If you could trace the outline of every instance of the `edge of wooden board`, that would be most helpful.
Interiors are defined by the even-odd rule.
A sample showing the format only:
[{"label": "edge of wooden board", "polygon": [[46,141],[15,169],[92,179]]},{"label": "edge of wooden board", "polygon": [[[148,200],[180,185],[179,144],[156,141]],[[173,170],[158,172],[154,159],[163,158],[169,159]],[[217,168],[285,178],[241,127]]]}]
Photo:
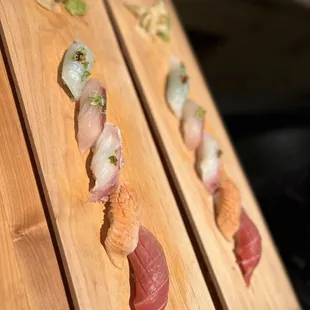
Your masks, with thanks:
[{"label": "edge of wooden board", "polygon": [[[172,26],[171,42],[167,44],[157,40],[153,41],[136,30],[136,19],[122,4],[126,1],[116,0],[106,0],[106,4],[122,45],[124,54],[130,69],[149,119],[166,159],[177,190],[186,210],[205,258],[206,263],[214,277],[214,281],[224,306],[233,309],[249,309],[255,307],[262,309],[299,309],[300,307],[264,220],[241,167],[223,124],[184,32],[171,1],[166,1],[171,14]],[[212,198],[208,196],[194,169],[194,156],[185,148],[179,129],[179,124],[167,105],[164,95],[165,91],[165,82],[168,71],[170,55],[176,55],[180,57],[187,67],[191,85],[190,98],[206,108],[207,112],[206,130],[212,134],[219,140],[224,152],[224,164],[229,174],[237,183],[243,195],[243,205],[259,229],[263,239],[263,251],[262,260],[254,274],[251,287],[247,290],[231,249],[233,245],[225,243],[214,222],[214,218]],[[140,4],[147,6],[153,4],[154,0],[128,0],[127,3]]]},{"label": "edge of wooden board", "polygon": [[2,279],[0,285],[1,305],[2,309],[69,309],[68,302],[51,237],[38,190],[30,159],[19,118],[16,108],[12,91],[2,55],[2,49],[0,45],[0,150],[0,175],[1,193],[0,198],[1,254],[0,263]]},{"label": "edge of wooden board", "polygon": [[85,166],[89,166],[89,159],[79,153],[75,137],[74,127],[77,109],[57,83],[58,70],[63,54],[70,44],[78,37],[93,50],[96,61],[92,76],[101,79],[107,87],[108,95],[108,121],[120,126],[123,134],[125,165],[122,175],[124,179],[129,179],[140,195],[144,208],[143,224],[154,233],[164,248],[170,272],[170,288],[168,309],[215,309],[192,246],[169,185],[131,80],[104,7],[102,1],[98,0],[90,2],[88,13],[82,17],[72,17],[67,12],[57,13],[46,11],[33,1],[24,0],[16,2],[9,0],[0,0],[0,14],[3,30],[3,37],[6,43],[17,90],[32,145],[54,228],[74,298],[75,306],[82,309],[101,309],[103,305],[107,309],[128,309],[129,289],[129,270],[127,264],[121,272],[111,264],[101,244],[101,232],[105,229],[103,223],[103,204],[88,204],[88,194],[89,180]]}]

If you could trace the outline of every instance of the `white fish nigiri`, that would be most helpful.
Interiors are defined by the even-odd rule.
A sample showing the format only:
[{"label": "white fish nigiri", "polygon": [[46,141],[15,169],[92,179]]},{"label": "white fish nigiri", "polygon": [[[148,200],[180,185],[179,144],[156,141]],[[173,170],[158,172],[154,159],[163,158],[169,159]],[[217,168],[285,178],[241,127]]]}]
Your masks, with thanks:
[{"label": "white fish nigiri", "polygon": [[196,169],[206,188],[209,193],[213,195],[218,188],[219,184],[220,170],[220,159],[222,152],[218,145],[217,141],[211,136],[204,131],[203,139],[200,145],[197,150],[196,165]]},{"label": "white fish nigiri", "polygon": [[94,57],[92,51],[81,41],[78,40],[70,46],[66,52],[63,63],[62,73],[62,77],[63,83],[67,86],[71,93],[74,101],[80,100],[79,99],[86,84],[88,76],[90,75],[94,62]]},{"label": "white fish nigiri", "polygon": [[178,118],[181,118],[183,108],[186,98],[187,100],[189,89],[189,79],[184,64],[179,61],[178,57],[172,56],[170,62],[170,70],[168,75],[166,93],[166,98],[169,105],[172,110]]},{"label": "white fish nigiri", "polygon": [[119,128],[110,123],[106,123],[102,132],[93,148],[93,156],[91,164],[91,169],[96,181],[94,187],[90,191],[90,201],[98,201],[100,200],[105,202],[108,200],[109,196],[119,185],[119,180],[120,170],[123,166],[122,142],[121,133]]},{"label": "white fish nigiri", "polygon": [[80,98],[80,109],[78,117],[78,143],[80,151],[83,154],[89,150],[93,146],[103,129],[106,118],[106,107],[107,103],[106,94],[106,90],[99,80],[95,79],[90,79],[86,84],[84,89]]},{"label": "white fish nigiri", "polygon": [[200,144],[202,140],[203,136],[204,122],[205,110],[194,102],[190,100],[186,100],[183,110],[181,126],[181,130],[182,132],[185,145],[191,150],[196,150]]}]

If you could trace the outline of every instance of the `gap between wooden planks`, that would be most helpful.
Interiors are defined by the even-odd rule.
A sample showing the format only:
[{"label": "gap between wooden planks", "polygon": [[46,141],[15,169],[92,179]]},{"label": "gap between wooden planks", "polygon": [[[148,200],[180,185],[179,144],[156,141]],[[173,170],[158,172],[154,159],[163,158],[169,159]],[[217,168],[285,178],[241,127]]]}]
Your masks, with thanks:
[{"label": "gap between wooden planks", "polygon": [[[122,0],[107,0],[108,6],[123,48],[125,56],[129,65],[141,96],[151,124],[155,130],[178,191],[195,231],[206,261],[212,271],[223,305],[231,309],[291,310],[300,308],[283,267],[247,181],[244,175],[218,113],[207,88],[183,30],[170,0],[165,1],[171,14],[172,25],[171,40],[168,44],[157,38],[154,42],[147,36],[137,31],[136,25],[137,21],[133,14],[126,9]],[[179,128],[179,123],[168,107],[165,98],[165,84],[169,66],[169,59],[171,55],[179,56],[185,64],[190,78],[190,98],[206,108],[206,130],[216,137],[220,144],[224,153],[223,160],[228,173],[238,185],[242,193],[244,207],[259,229],[263,239],[263,253],[261,261],[252,279],[252,284],[250,288],[246,288],[232,251],[234,247],[223,239],[215,225],[212,199],[206,192],[194,169],[194,154],[188,151],[183,143]],[[154,4],[156,0],[128,0],[127,3],[148,6]]]},{"label": "gap between wooden planks", "polygon": [[18,114],[16,108],[0,49],[0,185],[1,190],[0,195],[0,272],[1,276],[0,287],[1,309],[69,309],[68,303],[50,235],[44,214],[43,208],[38,191]]},{"label": "gap between wooden planks", "polygon": [[108,102],[108,120],[119,126],[123,133],[125,168],[122,173],[124,179],[131,181],[141,198],[143,209],[143,224],[154,233],[164,248],[170,272],[170,288],[168,309],[214,309],[212,301],[165,174],[127,70],[103,4],[101,0],[95,0],[89,3],[89,12],[83,17],[72,17],[67,12],[55,13],[43,9],[32,0],[13,1],[9,0],[0,0],[0,17],[3,29],[3,38],[6,43],[23,111],[41,179],[58,239],[76,307],[83,309],[127,309],[130,295],[128,265],[122,272],[115,268],[110,262],[101,244],[102,234],[106,228],[107,222],[102,226],[104,219],[104,205],[88,203],[89,159],[79,153],[75,137],[76,129],[77,105],[71,102],[57,82],[59,66],[65,51],[77,36],[93,50],[96,60],[92,76],[101,79],[107,88]]}]

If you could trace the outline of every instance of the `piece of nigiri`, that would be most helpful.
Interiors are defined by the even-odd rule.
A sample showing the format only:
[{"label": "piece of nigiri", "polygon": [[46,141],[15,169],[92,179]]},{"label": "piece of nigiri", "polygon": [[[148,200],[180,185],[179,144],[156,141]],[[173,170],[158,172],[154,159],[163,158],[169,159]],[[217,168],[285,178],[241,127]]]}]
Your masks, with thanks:
[{"label": "piece of nigiri", "polygon": [[235,242],[235,247],[234,251],[237,259],[237,262],[242,272],[245,281],[247,286],[251,285],[250,284],[251,277],[260,260],[262,251],[261,237],[257,228],[242,208],[240,219],[240,226],[234,238]]},{"label": "piece of nigiri", "polygon": [[203,136],[204,122],[205,110],[194,102],[188,99],[185,102],[182,115],[181,129],[185,145],[191,150],[196,150],[200,144],[202,140]]},{"label": "piece of nigiri", "polygon": [[217,189],[219,185],[220,161],[220,159],[222,152],[218,145],[217,141],[211,136],[208,133],[204,132],[202,140],[197,150],[196,157],[196,169],[206,188],[209,194],[213,195]]},{"label": "piece of nigiri", "polygon": [[140,222],[141,218],[141,208],[139,199],[136,192],[129,184],[123,183],[111,194],[110,198],[111,206],[108,215],[110,226],[105,243],[105,247],[110,260],[116,268],[122,269],[124,264],[124,259],[135,250],[138,243]]},{"label": "piece of nigiri", "polygon": [[62,77],[63,83],[67,86],[71,93],[74,101],[79,100],[88,78],[91,72],[94,62],[94,57],[92,51],[82,42],[80,40],[76,40],[67,50],[64,58],[62,70]]},{"label": "piece of nigiri", "polygon": [[96,79],[90,79],[87,83],[84,89],[80,98],[80,109],[78,117],[78,143],[80,151],[82,154],[86,152],[93,146],[103,129],[106,118],[106,105],[107,107],[106,91],[100,81]]},{"label": "piece of nigiri", "polygon": [[241,201],[241,196],[239,190],[232,180],[228,177],[222,172],[220,178],[220,183],[219,188],[216,193],[214,201],[215,207],[216,222],[222,234],[228,241],[232,241],[233,237],[237,231],[239,227],[240,223]]},{"label": "piece of nigiri", "polygon": [[102,132],[96,142],[93,148],[93,157],[91,163],[91,169],[96,181],[94,187],[90,191],[90,201],[98,201],[100,200],[105,202],[108,200],[108,196],[117,188],[119,181],[120,170],[123,166],[122,142],[121,133],[119,128],[110,123],[106,123]]},{"label": "piece of nigiri", "polygon": [[178,118],[181,118],[182,114],[183,107],[186,99],[187,99],[189,90],[189,79],[187,74],[185,65],[176,57],[172,55],[170,62],[170,69],[167,80],[166,94],[166,98],[169,105],[172,110]]},{"label": "piece of nigiri", "polygon": [[145,228],[141,226],[139,233],[139,242],[134,252],[128,256],[131,265],[134,273],[134,278],[136,287],[135,290],[134,306],[135,310],[160,310],[165,309],[168,301],[169,281],[169,272],[164,252],[162,247],[155,237]]}]

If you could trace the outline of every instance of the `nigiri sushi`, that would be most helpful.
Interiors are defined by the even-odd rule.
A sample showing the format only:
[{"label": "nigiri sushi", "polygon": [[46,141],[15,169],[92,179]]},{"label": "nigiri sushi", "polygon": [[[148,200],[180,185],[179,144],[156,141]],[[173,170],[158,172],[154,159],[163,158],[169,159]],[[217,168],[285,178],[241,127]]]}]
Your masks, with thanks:
[{"label": "nigiri sushi", "polygon": [[205,110],[194,102],[190,100],[186,100],[184,106],[182,116],[181,129],[183,136],[184,141],[186,146],[191,150],[196,150],[202,140],[203,136],[204,122]]},{"label": "nigiri sushi", "polygon": [[141,218],[141,208],[139,199],[136,192],[129,184],[123,183],[111,194],[110,198],[111,206],[108,215],[110,226],[105,243],[105,247],[110,260],[116,268],[122,269],[124,264],[124,259],[135,250],[138,243],[140,222]]},{"label": "nigiri sushi", "polygon": [[187,74],[185,65],[176,57],[172,55],[170,62],[170,70],[168,75],[166,93],[166,98],[169,105],[172,110],[178,118],[181,118],[182,114],[183,107],[186,99],[187,99],[189,91],[189,78]]},{"label": "nigiri sushi", "polygon": [[197,150],[196,155],[196,169],[207,190],[209,194],[213,195],[217,189],[219,185],[220,161],[220,159],[222,152],[218,145],[217,141],[211,136],[208,133],[204,132],[202,140]]},{"label": "nigiri sushi", "polygon": [[260,260],[262,252],[262,243],[261,237],[257,228],[242,208],[240,219],[240,226],[234,238],[235,242],[235,247],[234,251],[237,259],[237,262],[242,272],[246,285],[249,286],[250,284],[251,277]]},{"label": "nigiri sushi", "polygon": [[92,68],[94,63],[94,57],[92,52],[84,43],[77,39],[67,50],[64,58],[62,72],[62,77],[63,83],[67,86],[71,93],[74,101],[78,101],[86,84],[88,78],[91,73]]},{"label": "nigiri sushi", "polygon": [[119,180],[120,170],[123,166],[122,142],[121,133],[119,128],[110,123],[106,123],[102,132],[93,147],[93,157],[91,163],[91,169],[96,181],[94,187],[90,191],[90,201],[100,201],[106,202],[110,194],[116,189],[119,184]]},{"label": "nigiri sushi", "polygon": [[169,272],[164,252],[162,247],[153,235],[145,228],[141,226],[139,233],[139,242],[134,252],[128,256],[134,275],[134,281],[136,286],[135,290],[134,307],[135,310],[164,310],[168,302],[169,280]]},{"label": "nigiri sushi", "polygon": [[93,146],[103,129],[106,118],[106,105],[107,107],[106,91],[100,81],[96,79],[90,79],[86,84],[84,89],[80,98],[80,109],[78,117],[78,143],[80,151],[82,154],[86,152]]},{"label": "nigiri sushi", "polygon": [[240,222],[241,202],[241,196],[239,190],[232,180],[223,173],[221,173],[220,181],[220,185],[218,191],[216,192],[214,202],[215,206],[215,210],[216,222],[218,227],[222,234],[228,241],[232,241],[233,237],[237,231],[239,227]]}]

